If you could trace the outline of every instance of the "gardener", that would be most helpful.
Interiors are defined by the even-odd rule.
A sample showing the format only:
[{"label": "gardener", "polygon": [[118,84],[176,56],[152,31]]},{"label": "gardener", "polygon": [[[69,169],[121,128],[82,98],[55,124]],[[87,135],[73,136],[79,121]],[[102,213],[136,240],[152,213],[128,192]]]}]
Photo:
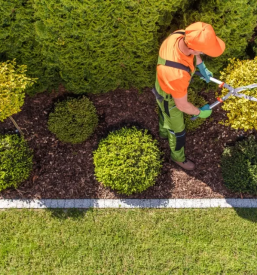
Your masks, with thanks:
[{"label": "gardener", "polygon": [[160,136],[164,138],[168,138],[171,151],[171,156],[172,160],[186,170],[194,170],[195,164],[191,161],[186,159],[184,151],[185,141],[185,127],[183,113],[196,116],[200,118],[206,118],[210,116],[212,112],[208,104],[200,108],[196,107],[187,100],[187,90],[192,76],[195,70],[194,63],[194,55],[196,58],[196,66],[200,71],[203,76],[205,81],[208,83],[212,74],[206,67],[199,54],[205,54],[212,57],[218,57],[225,51],[225,44],[221,39],[217,37],[211,25],[201,22],[197,22],[189,26],[184,30],[180,30],[173,33],[163,42],[160,48],[157,67],[157,74],[154,92],[156,96],[159,109],[159,126]]}]

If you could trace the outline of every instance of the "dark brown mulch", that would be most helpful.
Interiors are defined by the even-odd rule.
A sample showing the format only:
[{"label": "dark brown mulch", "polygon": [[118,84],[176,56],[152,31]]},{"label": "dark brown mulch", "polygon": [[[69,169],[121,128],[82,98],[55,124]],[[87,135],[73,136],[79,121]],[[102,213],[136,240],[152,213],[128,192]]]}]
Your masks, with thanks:
[{"label": "dark brown mulch", "polygon": [[[58,93],[45,93],[39,94],[34,97],[27,97],[21,112],[13,116],[21,127],[30,146],[34,151],[34,164],[33,171],[29,179],[21,184],[17,190],[11,188],[0,192],[0,198],[112,198],[201,198],[242,197],[241,195],[228,191],[223,184],[220,165],[220,157],[225,146],[233,143],[245,133],[233,130],[219,124],[220,120],[225,118],[226,114],[220,108],[216,108],[211,119],[207,120],[196,132],[188,133],[186,147],[186,155],[196,163],[197,170],[189,172],[184,171],[170,161],[170,152],[167,140],[160,139],[158,133],[158,122],[155,99],[150,90],[146,89],[144,93],[140,94],[134,90],[118,90],[106,94],[89,96],[96,106],[99,117],[99,124],[95,132],[89,140],[77,145],[65,144],[57,140],[55,136],[47,130],[47,119],[54,102],[59,98],[63,98],[67,93],[61,86]],[[142,193],[129,196],[119,195],[114,191],[104,187],[95,179],[93,162],[92,157],[100,139],[110,130],[118,128],[125,125],[129,126],[136,125],[148,129],[153,136],[159,141],[159,145],[164,154],[164,160],[162,172],[155,185]],[[5,133],[15,130],[8,118],[4,123],[0,123],[0,132]],[[214,91],[207,94],[203,92],[201,93],[210,103],[215,101]]]}]

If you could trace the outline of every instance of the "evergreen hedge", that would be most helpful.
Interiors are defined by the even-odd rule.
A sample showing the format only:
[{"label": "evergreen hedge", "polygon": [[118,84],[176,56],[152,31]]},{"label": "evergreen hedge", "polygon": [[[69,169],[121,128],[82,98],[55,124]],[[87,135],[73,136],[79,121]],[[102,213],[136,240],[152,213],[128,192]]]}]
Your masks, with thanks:
[{"label": "evergreen hedge", "polygon": [[241,59],[248,58],[246,51],[247,46],[254,32],[254,29],[257,24],[257,0],[226,0],[222,1],[218,0],[211,0],[207,1],[203,0],[194,0],[190,2],[190,11],[183,14],[183,19],[179,24],[181,28],[183,28],[188,25],[195,22],[200,21],[208,23],[212,25],[216,33],[226,44],[226,48],[223,54],[219,57],[215,58],[205,57],[205,65],[214,73],[214,77],[218,78],[220,70],[228,64],[228,59],[233,57]]},{"label": "evergreen hedge", "polygon": [[106,92],[119,87],[125,88],[134,87],[140,89],[154,86],[155,71],[159,46],[164,38],[171,32],[180,28],[184,28],[195,21],[203,21],[212,24],[217,33],[226,43],[227,47],[225,53],[219,58],[206,59],[207,67],[217,75],[219,71],[227,62],[228,57],[246,58],[245,50],[248,42],[252,35],[257,21],[257,2],[253,0],[227,0],[223,1],[213,0],[172,0],[119,0],[115,1],[107,0],[79,0],[75,1],[59,0],[0,0],[0,36],[2,40],[0,44],[0,62],[16,58],[18,64],[25,64],[28,68],[28,76],[39,79],[37,83],[29,93],[42,91],[62,81],[67,89],[79,93],[89,92],[93,93]]},{"label": "evergreen hedge", "polygon": [[120,87],[127,88],[133,86],[140,89],[144,87],[152,87],[154,82],[158,48],[158,32],[160,28],[166,29],[178,8],[183,8],[187,0],[164,0],[160,1],[152,0],[143,0],[139,1],[129,0],[106,1],[102,0],[73,1],[59,0],[35,0],[36,22],[37,39],[43,46],[43,53],[46,59],[57,64],[60,69],[60,73],[67,89],[77,93],[92,92],[105,92]]},{"label": "evergreen hedge", "polygon": [[0,37],[1,41],[0,46],[0,61],[4,61],[16,59],[17,63],[20,64],[27,65],[27,75],[32,78],[38,78],[37,82],[34,86],[27,89],[26,92],[29,93],[41,92],[58,82],[59,76],[57,67],[49,62],[49,59],[47,63],[42,53],[42,49],[43,45],[37,42],[35,39],[36,34],[34,24],[34,15],[35,11],[32,5],[34,0],[7,0],[9,1],[0,0]]}]

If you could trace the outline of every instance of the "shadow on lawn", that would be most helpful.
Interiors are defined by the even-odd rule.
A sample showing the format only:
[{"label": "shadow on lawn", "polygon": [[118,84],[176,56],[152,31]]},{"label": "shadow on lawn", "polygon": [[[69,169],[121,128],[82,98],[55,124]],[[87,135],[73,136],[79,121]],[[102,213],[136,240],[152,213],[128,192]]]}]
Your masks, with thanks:
[{"label": "shadow on lawn", "polygon": [[250,221],[254,223],[257,223],[257,209],[255,208],[234,208],[234,209],[239,216]]},{"label": "shadow on lawn", "polygon": [[50,212],[52,217],[55,218],[62,220],[70,219],[71,220],[76,220],[83,219],[88,211],[92,210],[90,209],[82,209],[84,210],[76,209],[49,209],[49,208],[45,210],[48,212]]}]

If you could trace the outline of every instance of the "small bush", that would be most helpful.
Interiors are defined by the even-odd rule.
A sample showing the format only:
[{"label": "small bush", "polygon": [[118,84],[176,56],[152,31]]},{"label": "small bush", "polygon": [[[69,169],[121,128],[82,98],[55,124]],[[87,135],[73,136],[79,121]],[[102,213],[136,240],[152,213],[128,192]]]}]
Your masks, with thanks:
[{"label": "small bush", "polygon": [[245,193],[257,194],[257,142],[253,135],[246,140],[235,143],[237,144],[233,147],[229,147],[224,150],[221,161],[222,175],[226,186],[233,191]]},{"label": "small bush", "polygon": [[30,78],[26,76],[27,66],[25,65],[16,65],[16,61],[15,60],[11,61],[0,63],[0,121],[4,120],[8,117],[20,111],[22,106],[24,102],[25,94],[24,90],[28,87],[32,86],[36,79]]},{"label": "small bush", "polygon": [[[257,129],[257,102],[251,101],[244,98],[240,98],[232,96],[222,104],[222,108],[228,112],[227,115],[228,119],[223,124],[230,126],[235,129],[242,129],[246,130]],[[239,61],[241,60],[230,59],[230,63],[226,69],[222,73],[221,79],[227,83],[235,88],[242,86],[246,86],[257,82],[257,57],[253,60],[247,60]],[[246,91],[242,91],[243,94],[249,95],[257,98],[257,88]],[[228,93],[228,89],[222,89],[222,96]]]},{"label": "small bush", "polygon": [[98,119],[95,108],[92,102],[86,97],[83,97],[79,99],[69,98],[65,101],[59,102],[55,105],[55,109],[53,113],[50,113],[48,121],[48,127],[50,131],[56,135],[59,140],[73,144],[80,143],[86,140],[94,131],[98,123]]},{"label": "small bush", "polygon": [[[207,104],[207,103],[202,96],[198,95],[199,94],[195,91],[191,89],[188,89],[188,101],[192,103],[193,105],[197,107],[201,107]],[[205,119],[201,119],[191,120],[192,115],[189,115],[185,114],[185,125],[186,129],[188,132],[196,130],[201,125],[204,123]]]},{"label": "small bush", "polygon": [[20,183],[28,178],[32,169],[32,150],[28,148],[26,141],[22,138],[17,135],[0,135],[0,191],[1,191],[9,187],[13,187],[17,188],[18,184]]},{"label": "small bush", "polygon": [[111,132],[106,139],[101,140],[98,148],[94,153],[94,157],[95,173],[97,180],[106,186],[116,190],[120,193],[128,195],[137,192],[141,192],[145,190],[149,187],[155,184],[156,178],[160,172],[161,166],[161,154],[157,146],[157,141],[153,140],[151,136],[147,134],[147,131],[141,131],[134,128],[123,128],[117,131]]}]

